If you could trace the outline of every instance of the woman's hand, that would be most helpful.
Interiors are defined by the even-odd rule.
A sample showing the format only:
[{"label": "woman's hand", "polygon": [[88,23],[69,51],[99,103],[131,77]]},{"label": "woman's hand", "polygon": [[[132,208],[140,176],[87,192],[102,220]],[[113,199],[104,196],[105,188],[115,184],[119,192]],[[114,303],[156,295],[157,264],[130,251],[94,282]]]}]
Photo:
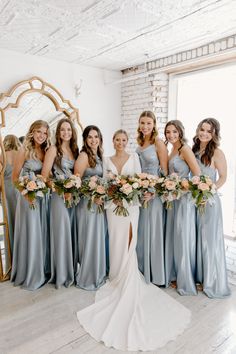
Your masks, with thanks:
[{"label": "woman's hand", "polygon": [[94,199],[94,203],[100,206],[101,206],[105,203],[104,202],[103,198],[99,197],[101,198],[96,198]]},{"label": "woman's hand", "polygon": [[155,195],[154,193],[146,192],[145,192],[143,196],[143,200],[147,202],[148,202],[153,199],[154,199]]},{"label": "woman's hand", "polygon": [[117,206],[118,206],[122,207],[123,205],[122,201],[117,200],[113,200],[113,203]]}]

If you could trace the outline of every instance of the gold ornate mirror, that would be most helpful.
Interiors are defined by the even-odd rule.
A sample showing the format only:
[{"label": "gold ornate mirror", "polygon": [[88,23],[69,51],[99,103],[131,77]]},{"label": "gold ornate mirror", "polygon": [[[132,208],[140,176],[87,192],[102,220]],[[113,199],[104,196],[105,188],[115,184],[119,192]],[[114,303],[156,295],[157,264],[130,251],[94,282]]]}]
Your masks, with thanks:
[{"label": "gold ornate mirror", "polygon": [[79,139],[82,133],[82,126],[79,119],[79,111],[71,104],[69,100],[64,99],[60,93],[55,87],[38,77],[33,77],[27,80],[21,81],[14,85],[8,92],[0,94],[0,153],[1,157],[0,178],[1,191],[0,210],[0,281],[4,281],[9,279],[11,270],[11,244],[9,236],[9,230],[6,197],[4,182],[4,173],[7,165],[6,156],[2,140],[2,137],[12,133],[18,137],[25,135],[30,125],[34,120],[41,119],[46,120],[54,131],[57,121],[65,116],[73,120],[77,129]]}]

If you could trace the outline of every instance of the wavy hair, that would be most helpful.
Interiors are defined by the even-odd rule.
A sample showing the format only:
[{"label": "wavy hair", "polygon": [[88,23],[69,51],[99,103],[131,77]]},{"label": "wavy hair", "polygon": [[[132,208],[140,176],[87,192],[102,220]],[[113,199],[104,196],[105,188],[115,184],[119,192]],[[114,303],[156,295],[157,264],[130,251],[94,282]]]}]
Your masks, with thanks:
[{"label": "wavy hair", "polygon": [[201,121],[198,125],[196,130],[196,134],[193,139],[194,144],[193,145],[192,149],[195,154],[200,151],[200,141],[198,137],[199,132],[203,124],[206,123],[210,125],[211,126],[211,130],[212,138],[208,143],[206,146],[205,150],[201,157],[201,161],[204,165],[208,166],[211,165],[212,158],[214,154],[215,150],[220,144],[220,138],[221,140],[220,133],[220,124],[217,119],[211,118],[206,118]]},{"label": "wavy hair", "polygon": [[[153,130],[150,137],[150,144],[154,144],[155,142],[155,140],[158,135],[156,119],[155,114],[151,111],[143,111],[140,116],[139,119],[139,124],[141,119],[141,118],[146,117],[150,118],[153,120],[153,124],[154,124]],[[143,134],[140,129],[140,127],[138,127],[137,132],[138,132],[137,141],[138,145],[142,146],[144,145],[144,141],[145,139]]]},{"label": "wavy hair", "polygon": [[33,137],[35,130],[39,129],[42,127],[46,128],[47,130],[47,138],[44,143],[41,144],[41,148],[44,153],[45,153],[51,144],[50,137],[50,133],[49,126],[47,122],[43,120],[36,120],[36,121],[32,123],[26,135],[24,141],[23,146],[25,149],[27,158],[28,157],[37,160],[37,158],[35,148],[35,142]]},{"label": "wavy hair", "polygon": [[96,166],[96,157],[93,152],[91,148],[88,146],[87,141],[88,136],[91,130],[95,130],[97,132],[99,139],[99,144],[97,152],[97,156],[101,159],[102,159],[103,153],[103,146],[102,148],[103,142],[103,138],[100,130],[97,126],[93,125],[88,125],[84,130],[82,135],[83,137],[83,145],[81,151],[82,153],[82,151],[86,153],[88,157],[89,166],[93,168]]},{"label": "wavy hair", "polygon": [[15,135],[9,135],[11,134],[7,135],[6,135],[3,141],[3,143],[5,151],[9,151],[13,150],[18,151],[20,149],[21,145],[21,144],[19,140]]},{"label": "wavy hair", "polygon": [[165,139],[166,139],[165,142],[166,146],[168,143],[168,141],[166,137],[166,133],[168,126],[173,125],[175,127],[179,134],[179,140],[181,145],[180,146],[178,149],[179,153],[180,152],[182,148],[187,142],[187,140],[185,136],[185,129],[181,121],[179,120],[171,120],[169,121],[168,121],[165,127],[164,131]]},{"label": "wavy hair", "polygon": [[63,123],[67,123],[70,125],[72,132],[72,137],[71,137],[69,145],[73,155],[74,159],[75,159],[78,157],[79,151],[77,143],[77,134],[74,125],[70,119],[66,118],[63,118],[58,122],[55,135],[55,141],[56,139],[55,145],[57,149],[57,153],[56,160],[57,165],[61,166],[61,161],[63,156],[62,145],[62,140],[60,136],[60,133],[61,127]]}]

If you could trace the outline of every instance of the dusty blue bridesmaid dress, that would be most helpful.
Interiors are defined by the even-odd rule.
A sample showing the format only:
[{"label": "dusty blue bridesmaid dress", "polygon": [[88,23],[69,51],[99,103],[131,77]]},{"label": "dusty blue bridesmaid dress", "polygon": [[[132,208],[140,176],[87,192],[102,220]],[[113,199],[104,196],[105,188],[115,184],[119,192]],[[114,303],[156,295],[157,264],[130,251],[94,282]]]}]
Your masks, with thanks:
[{"label": "dusty blue bridesmaid dress", "polygon": [[[62,198],[56,193],[52,193],[51,202],[50,221],[50,238],[51,260],[51,277],[48,283],[54,283],[56,288],[60,288],[62,286],[68,287],[74,283],[75,263],[75,252],[77,248],[75,244],[76,240],[75,206],[67,209]],[[62,157],[60,166],[54,162],[53,169],[53,175],[56,179],[60,175],[66,177],[64,178],[72,176],[75,161]]]},{"label": "dusty blue bridesmaid dress", "polygon": [[17,192],[13,184],[12,179],[12,165],[11,165],[7,163],[6,168],[4,174],[4,180],[6,199],[7,211],[8,215],[8,219],[9,235],[11,252],[13,252],[14,240],[14,232],[15,216],[17,197]]},{"label": "dusty blue bridesmaid dress", "polygon": [[[165,211],[162,203],[159,197],[156,197],[149,202],[148,208],[140,208],[140,212],[138,228],[137,253],[139,269],[143,274],[147,283],[151,282],[157,285],[165,285],[164,255],[164,231]],[[139,156],[141,165],[142,172],[143,172],[155,175],[159,175],[160,171],[159,160],[156,151],[155,145],[153,144],[143,149],[138,147],[136,151]]]},{"label": "dusty blue bridesmaid dress", "polygon": [[[78,258],[77,271],[75,281],[77,287],[87,290],[95,290],[105,283],[106,273],[106,245],[107,225],[105,213],[97,214],[97,205],[93,205],[93,212],[88,210],[87,205],[87,198],[82,197],[75,211],[78,231],[77,233],[78,237]],[[102,162],[98,157],[95,168],[86,168],[83,178],[95,175],[102,177],[103,172],[102,167]]]},{"label": "dusty blue bridesmaid dress", "polygon": [[[28,201],[18,192],[15,220],[14,243],[11,279],[14,283],[14,285],[21,285],[23,289],[32,290],[38,289],[47,281],[47,269],[48,261],[47,257],[48,253],[48,241],[49,237],[48,226],[48,218],[47,214],[48,208],[47,204],[48,200],[46,197],[40,198],[35,202],[37,206],[35,210],[30,210]],[[41,173],[42,163],[40,160],[29,159],[24,163],[21,175],[32,175]]]},{"label": "dusty blue bridesmaid dress", "polygon": [[[196,269],[196,226],[195,207],[189,192],[174,202],[173,210],[167,210],[165,243],[165,259],[166,281],[166,285],[167,287],[172,280],[177,280],[177,289],[180,295],[196,295],[197,291],[195,283]],[[169,160],[169,173],[177,173],[182,178],[189,178],[190,169],[186,162],[178,155],[176,155]]]},{"label": "dusty blue bridesmaid dress", "polygon": [[[205,213],[201,215],[197,210],[197,281],[203,284],[203,292],[210,298],[223,298],[229,296],[231,292],[229,288],[226,267],[225,251],[223,229],[221,202],[218,194],[214,194],[214,203],[212,206],[207,203]],[[210,177],[214,181],[216,182],[217,172],[214,168],[204,165],[200,160],[198,154],[196,157],[201,169],[201,173]]]}]

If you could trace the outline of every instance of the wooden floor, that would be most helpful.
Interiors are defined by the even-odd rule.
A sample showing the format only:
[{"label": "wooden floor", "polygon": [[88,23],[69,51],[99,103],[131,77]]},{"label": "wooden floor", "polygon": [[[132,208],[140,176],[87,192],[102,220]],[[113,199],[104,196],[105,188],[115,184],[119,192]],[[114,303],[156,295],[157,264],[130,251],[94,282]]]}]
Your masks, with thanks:
[{"label": "wooden floor", "polygon": [[[56,290],[52,285],[48,285],[34,292],[25,291],[7,282],[0,284],[0,353],[32,354],[57,353],[73,354],[88,353],[125,353],[108,348],[92,339],[80,326],[76,317],[76,312],[93,302],[94,293],[73,288]],[[174,342],[169,342],[165,347],[150,353],[170,354],[174,353],[183,354],[192,353],[190,354],[220,353],[229,354],[236,353],[236,287],[232,285],[232,297],[222,300],[211,300],[201,293],[195,297],[180,297],[173,288],[164,290],[192,311],[192,321],[190,327]]]}]

